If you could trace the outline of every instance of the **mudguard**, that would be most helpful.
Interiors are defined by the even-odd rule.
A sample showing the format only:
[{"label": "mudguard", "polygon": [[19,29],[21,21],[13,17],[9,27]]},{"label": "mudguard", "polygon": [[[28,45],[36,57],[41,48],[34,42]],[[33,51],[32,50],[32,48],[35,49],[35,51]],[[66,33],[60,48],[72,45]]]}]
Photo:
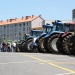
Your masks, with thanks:
[{"label": "mudguard", "polygon": [[34,37],[33,36],[29,36],[25,41],[30,40],[28,39],[33,39]]},{"label": "mudguard", "polygon": [[64,32],[57,31],[53,31],[49,33],[45,36],[45,38],[49,38],[51,35],[56,34],[64,34]]},{"label": "mudguard", "polygon": [[67,36],[73,33],[71,32],[66,32],[61,36],[62,38]]},{"label": "mudguard", "polygon": [[43,33],[42,35],[37,38],[35,42],[36,42],[42,37],[46,35],[46,33]]}]

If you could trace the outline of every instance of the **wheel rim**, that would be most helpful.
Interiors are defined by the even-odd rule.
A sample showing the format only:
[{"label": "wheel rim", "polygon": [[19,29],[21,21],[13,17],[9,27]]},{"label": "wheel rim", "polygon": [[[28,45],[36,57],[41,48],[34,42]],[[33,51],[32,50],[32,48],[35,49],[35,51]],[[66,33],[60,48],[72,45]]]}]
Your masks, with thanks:
[{"label": "wheel rim", "polygon": [[32,49],[30,48],[32,43],[33,42],[29,42],[28,46],[28,50]]},{"label": "wheel rim", "polygon": [[58,39],[59,38],[56,38],[52,40],[51,44],[52,48],[56,51],[58,51],[56,44],[56,43]]},{"label": "wheel rim", "polygon": [[41,43],[41,48],[44,48],[44,39]]}]

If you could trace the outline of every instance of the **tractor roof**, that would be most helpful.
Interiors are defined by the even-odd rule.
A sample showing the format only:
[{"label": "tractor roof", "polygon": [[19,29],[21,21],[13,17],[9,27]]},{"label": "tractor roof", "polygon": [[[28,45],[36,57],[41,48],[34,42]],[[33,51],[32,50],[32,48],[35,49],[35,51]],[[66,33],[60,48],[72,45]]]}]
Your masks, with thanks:
[{"label": "tractor roof", "polygon": [[75,22],[71,22],[69,23],[63,23],[66,25],[75,25]]},{"label": "tractor roof", "polygon": [[53,27],[53,25],[48,24],[50,25],[46,24],[48,25],[43,25],[43,27]]},{"label": "tractor roof", "polygon": [[30,31],[37,32],[44,32],[41,30],[32,30]]}]

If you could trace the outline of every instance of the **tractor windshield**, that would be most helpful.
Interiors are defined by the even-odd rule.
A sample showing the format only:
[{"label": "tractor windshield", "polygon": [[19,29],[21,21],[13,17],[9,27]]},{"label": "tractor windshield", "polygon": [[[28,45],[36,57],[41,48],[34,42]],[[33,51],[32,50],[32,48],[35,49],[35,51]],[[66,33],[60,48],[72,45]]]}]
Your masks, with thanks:
[{"label": "tractor windshield", "polygon": [[53,31],[63,31],[63,24],[55,24],[57,25],[53,25]]},{"label": "tractor windshield", "polygon": [[52,31],[53,27],[53,26],[48,25],[44,25],[43,27],[43,31],[44,33],[48,33]]},{"label": "tractor windshield", "polygon": [[42,31],[31,31],[30,35],[34,37],[37,37],[41,35],[42,33]]},{"label": "tractor windshield", "polygon": [[70,24],[70,30],[71,32],[75,32],[75,24]]},{"label": "tractor windshield", "polygon": [[69,25],[64,25],[64,32],[66,32],[71,31],[69,29]]}]

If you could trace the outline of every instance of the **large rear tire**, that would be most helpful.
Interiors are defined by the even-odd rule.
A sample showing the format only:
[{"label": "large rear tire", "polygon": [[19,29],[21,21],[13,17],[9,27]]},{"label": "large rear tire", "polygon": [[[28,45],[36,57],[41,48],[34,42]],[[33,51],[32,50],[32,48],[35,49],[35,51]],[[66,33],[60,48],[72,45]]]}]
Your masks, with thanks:
[{"label": "large rear tire", "polygon": [[47,47],[49,52],[54,53],[58,53],[58,49],[57,48],[56,43],[58,39],[60,34],[53,34],[55,35],[51,35],[48,40],[47,43]]},{"label": "large rear tire", "polygon": [[25,47],[26,42],[25,40],[22,44],[21,49],[22,52],[27,52],[27,51]]},{"label": "large rear tire", "polygon": [[62,49],[64,50],[65,54],[72,55],[70,54],[75,54],[75,51],[73,45],[74,47],[73,40],[74,42],[72,35],[69,35],[65,37],[62,42]]},{"label": "large rear tire", "polygon": [[47,52],[44,46],[45,41],[44,40],[44,36],[40,38],[38,44],[38,51],[42,53],[46,53]]},{"label": "large rear tire", "polygon": [[63,51],[62,44],[63,38],[59,38],[57,41],[56,45],[58,50],[61,54],[65,54],[64,49]]},{"label": "large rear tire", "polygon": [[33,41],[33,39],[28,39],[25,44],[24,47],[25,45],[25,50],[28,52],[32,52],[31,47],[31,45]]}]

